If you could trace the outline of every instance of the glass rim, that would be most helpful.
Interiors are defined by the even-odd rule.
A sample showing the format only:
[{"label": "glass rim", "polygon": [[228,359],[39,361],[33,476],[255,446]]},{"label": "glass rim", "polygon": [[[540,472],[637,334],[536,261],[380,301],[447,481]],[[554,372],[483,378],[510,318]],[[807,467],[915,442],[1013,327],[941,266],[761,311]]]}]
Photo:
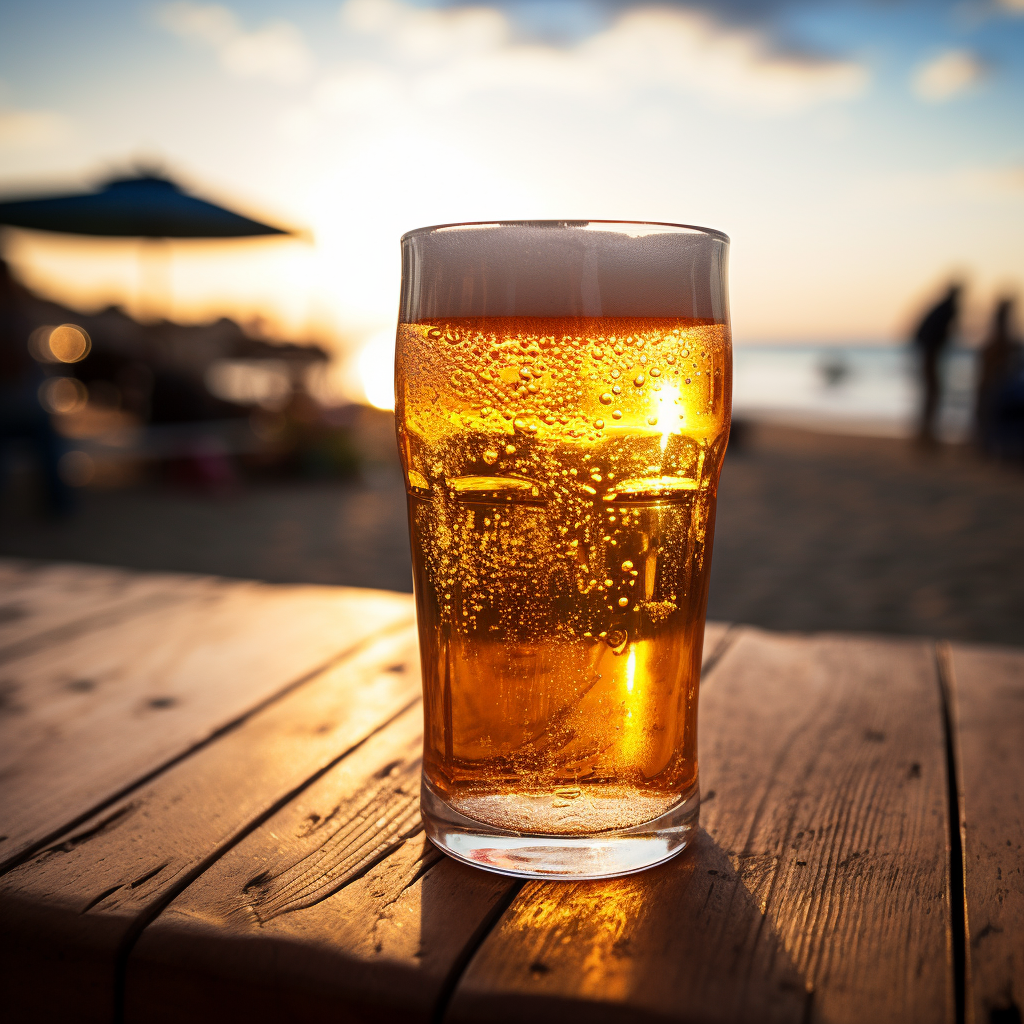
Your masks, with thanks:
[{"label": "glass rim", "polygon": [[624,231],[619,233],[632,237],[641,237],[649,234],[692,233],[714,237],[730,245],[730,236],[721,230],[695,225],[670,222],[620,220],[536,220],[520,219],[512,220],[444,223],[426,226],[405,232],[399,240],[403,243],[413,238],[436,232],[463,229],[517,227],[540,228],[576,228],[585,229],[598,226],[670,229],[632,232]]}]

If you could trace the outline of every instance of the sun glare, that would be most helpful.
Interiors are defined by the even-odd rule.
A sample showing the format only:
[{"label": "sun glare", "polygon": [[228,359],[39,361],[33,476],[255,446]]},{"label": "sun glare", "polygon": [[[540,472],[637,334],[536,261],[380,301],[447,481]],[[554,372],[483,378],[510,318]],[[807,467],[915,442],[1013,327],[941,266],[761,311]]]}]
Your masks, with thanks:
[{"label": "sun glare", "polygon": [[663,453],[666,451],[670,435],[679,432],[683,426],[684,418],[681,414],[679,402],[680,396],[679,387],[667,384],[657,396],[658,412],[658,424],[661,430],[661,441],[660,446]]},{"label": "sun glare", "polygon": [[367,401],[376,408],[386,410],[394,410],[394,375],[395,333],[394,328],[387,328],[372,336],[363,347],[357,359],[357,367],[359,376]]}]

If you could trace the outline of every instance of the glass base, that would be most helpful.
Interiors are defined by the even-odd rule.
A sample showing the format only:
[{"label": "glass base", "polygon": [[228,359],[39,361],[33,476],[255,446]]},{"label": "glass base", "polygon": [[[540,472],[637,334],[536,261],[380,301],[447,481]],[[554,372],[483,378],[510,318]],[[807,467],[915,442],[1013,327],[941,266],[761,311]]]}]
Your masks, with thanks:
[{"label": "glass base", "polygon": [[475,867],[509,876],[539,879],[598,879],[635,873],[672,858],[686,847],[696,832],[700,802],[699,789],[696,785],[666,812],[651,820],[627,829],[607,831],[581,836],[534,834],[505,830],[468,817],[450,807],[424,777],[421,792],[421,811],[427,837],[444,852]]}]

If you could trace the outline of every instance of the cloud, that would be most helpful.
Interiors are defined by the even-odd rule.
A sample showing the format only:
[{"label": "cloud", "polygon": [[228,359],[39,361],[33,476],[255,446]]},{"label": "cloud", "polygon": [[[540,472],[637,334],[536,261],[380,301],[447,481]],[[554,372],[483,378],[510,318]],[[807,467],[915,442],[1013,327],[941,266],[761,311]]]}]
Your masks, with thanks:
[{"label": "cloud", "polygon": [[703,93],[740,105],[767,111],[788,112],[832,100],[852,98],[862,93],[868,84],[867,70],[858,63],[775,52],[766,36],[754,29],[726,26],[702,11],[651,8],[625,12],[607,31],[585,43],[581,49],[598,54],[607,72],[625,64],[636,79],[662,83],[690,93]]},{"label": "cloud", "polygon": [[222,68],[236,77],[263,79],[284,85],[294,85],[308,80],[314,68],[314,61],[299,30],[291,23],[282,19],[270,21],[258,30],[247,32],[243,30],[235,13],[222,5],[202,5],[182,0],[161,7],[159,14],[160,24],[181,37],[212,47],[217,52]]},{"label": "cloud", "polygon": [[[632,94],[653,89],[682,98],[698,96],[760,112],[785,113],[862,94],[868,83],[868,69],[856,62],[781,51],[763,29],[722,20],[705,11],[686,7],[608,7],[611,19],[569,45],[557,46],[522,40],[508,12],[499,5],[421,7],[404,0],[345,0],[339,11],[350,57],[316,82],[308,104],[310,110],[373,110],[376,97],[382,114],[394,112],[395,103],[439,106],[482,95],[586,97],[619,105]],[[236,14],[229,7],[178,0],[159,9],[160,22],[173,33],[213,49],[225,70],[234,75],[296,85],[312,77],[313,60],[297,27],[277,19],[254,31],[244,31]]]},{"label": "cloud", "polygon": [[415,8],[396,0],[349,0],[341,6],[340,17],[343,26],[361,34],[386,38],[394,52],[402,57],[430,61],[451,59],[466,53],[490,52],[508,42],[510,35],[509,21],[498,9],[487,7],[473,7],[445,10]]},{"label": "cloud", "polygon": [[289,22],[280,20],[269,23],[258,31],[241,34],[225,44],[220,51],[221,62],[228,71],[241,77],[260,77],[287,84],[300,82],[306,79],[312,69],[313,61],[305,46],[301,33]]},{"label": "cloud", "polygon": [[11,150],[21,150],[38,148],[56,143],[66,138],[69,128],[67,120],[61,115],[52,111],[0,109],[0,148]]},{"label": "cloud", "polygon": [[[505,11],[519,26],[546,36],[561,39],[576,37],[593,30],[594,24],[631,8],[650,6],[704,13],[724,23],[739,25],[770,26],[786,9],[794,7],[794,0],[649,0],[645,3],[637,0],[492,0],[493,5]],[[448,0],[450,7],[476,6],[481,0]]]},{"label": "cloud", "polygon": [[966,50],[948,50],[918,67],[912,76],[911,87],[918,97],[929,102],[943,102],[949,100],[976,85],[986,77],[988,70],[987,65],[976,55]]},{"label": "cloud", "polygon": [[[496,7],[460,7],[432,10],[414,7],[399,0],[348,0],[341,7],[342,26],[372,42],[405,89],[419,101],[435,105],[482,93],[513,92],[518,95],[584,96],[619,102],[640,91],[658,89],[682,97],[700,95],[728,104],[764,112],[783,113],[862,94],[868,83],[868,70],[858,63],[779,52],[762,31],[725,24],[705,12],[668,7],[624,9],[608,26],[571,45],[560,47],[517,42],[508,17]],[[336,102],[344,88],[334,89]]]},{"label": "cloud", "polygon": [[238,36],[242,32],[237,19],[233,12],[223,6],[215,5],[201,5],[183,0],[168,4],[161,8],[158,15],[160,23],[166,28],[184,38],[190,38],[214,46],[220,46]]}]

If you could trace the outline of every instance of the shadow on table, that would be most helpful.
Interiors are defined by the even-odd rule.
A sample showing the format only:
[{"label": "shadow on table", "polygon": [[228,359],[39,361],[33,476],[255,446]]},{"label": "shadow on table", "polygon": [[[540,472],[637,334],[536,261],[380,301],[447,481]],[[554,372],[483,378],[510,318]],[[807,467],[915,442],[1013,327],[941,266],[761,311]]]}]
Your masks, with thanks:
[{"label": "shadow on table", "polygon": [[[471,960],[453,996],[446,1022],[568,1020],[585,1004],[588,1022],[654,1019],[720,1020],[757,1022],[805,1020],[812,994],[725,852],[701,829],[691,848],[669,863],[639,874],[611,880],[570,883],[528,882]],[[421,939],[427,947],[452,917],[453,906],[436,898],[430,872],[423,880]]]}]

